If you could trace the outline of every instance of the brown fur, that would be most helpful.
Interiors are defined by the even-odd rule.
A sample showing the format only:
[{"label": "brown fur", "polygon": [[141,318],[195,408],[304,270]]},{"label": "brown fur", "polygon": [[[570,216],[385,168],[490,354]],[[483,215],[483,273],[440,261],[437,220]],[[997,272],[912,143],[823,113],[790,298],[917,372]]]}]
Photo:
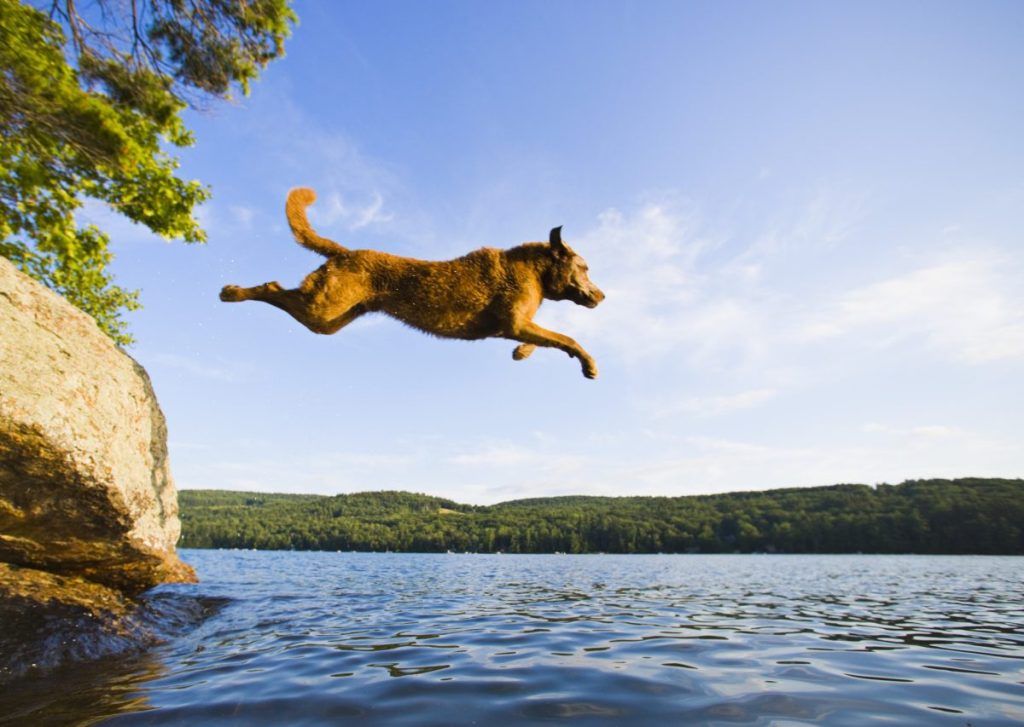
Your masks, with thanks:
[{"label": "brown fur", "polygon": [[595,379],[598,370],[592,357],[573,339],[535,324],[532,319],[543,299],[568,300],[593,308],[605,295],[588,280],[586,262],[561,241],[560,228],[552,229],[549,243],[526,243],[507,250],[482,248],[457,259],[443,262],[423,261],[370,250],[351,250],[319,236],[309,225],[304,209],[316,199],[314,191],[300,187],[289,192],[285,213],[297,242],[329,259],[304,279],[297,289],[285,290],[276,281],[249,288],[227,285],[219,294],[222,301],[258,300],[276,306],[316,333],[332,334],[365,313],[381,311],[413,327],[436,336],[472,340],[498,336],[521,342],[512,354],[515,361],[528,357],[537,346],[555,347],[580,360],[584,376]]}]

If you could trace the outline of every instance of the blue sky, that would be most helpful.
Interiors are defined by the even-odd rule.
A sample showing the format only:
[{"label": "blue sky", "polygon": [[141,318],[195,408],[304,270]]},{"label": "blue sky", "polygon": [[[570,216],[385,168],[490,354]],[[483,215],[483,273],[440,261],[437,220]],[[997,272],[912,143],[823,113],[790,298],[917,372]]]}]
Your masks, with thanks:
[{"label": "blue sky", "polygon": [[[328,494],[401,488],[476,503],[561,494],[673,495],[926,477],[1024,476],[1024,49],[1024,6],[1019,3],[467,2],[303,2],[286,57],[268,68],[248,98],[187,115],[198,144],[181,155],[183,175],[210,183],[215,197],[200,212],[210,238],[204,247],[158,240],[98,208],[90,213],[114,234],[118,282],[141,290],[145,309],[130,316],[137,359],[149,370],[169,423],[172,468],[179,486]],[[270,305],[219,303],[220,286],[278,281],[291,288],[322,261],[290,240],[282,212],[292,186],[312,186],[321,197],[309,214],[318,231],[348,246],[444,260],[481,246],[507,247],[545,237],[559,223],[608,297],[596,310],[548,301],[536,320],[576,338],[599,362],[600,379],[585,381],[576,362],[551,349],[514,363],[510,341],[458,342],[431,338],[384,317],[364,317],[332,337],[317,337]]]}]

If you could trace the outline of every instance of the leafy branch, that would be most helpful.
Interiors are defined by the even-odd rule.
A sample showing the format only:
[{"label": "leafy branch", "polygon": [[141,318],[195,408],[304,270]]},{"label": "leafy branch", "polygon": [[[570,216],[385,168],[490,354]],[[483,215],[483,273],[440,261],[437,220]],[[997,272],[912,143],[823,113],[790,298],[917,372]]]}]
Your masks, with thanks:
[{"label": "leafy branch", "polygon": [[78,226],[74,215],[88,197],[104,202],[127,218],[168,239],[202,242],[207,238],[194,215],[195,208],[210,197],[210,191],[197,181],[177,177],[179,163],[164,147],[189,147],[195,140],[180,118],[183,110],[209,99],[228,99],[236,86],[245,94],[266,64],[283,54],[283,43],[297,17],[283,0],[97,0],[84,11],[72,0],[54,0],[34,6],[15,0],[0,0],[0,253],[95,317],[101,328],[122,346],[132,342],[121,313],[138,307],[138,292],[118,288],[106,268],[111,260],[108,235],[94,226]]}]

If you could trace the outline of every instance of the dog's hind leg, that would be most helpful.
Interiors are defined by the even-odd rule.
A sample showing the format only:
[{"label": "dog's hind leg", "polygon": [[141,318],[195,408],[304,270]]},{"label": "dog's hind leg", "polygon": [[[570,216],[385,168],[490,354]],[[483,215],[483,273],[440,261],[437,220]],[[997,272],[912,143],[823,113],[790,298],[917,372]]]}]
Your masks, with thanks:
[{"label": "dog's hind leg", "polygon": [[248,288],[231,285],[225,286],[220,293],[220,300],[228,302],[236,302],[248,300],[255,300],[265,302],[286,312],[311,331],[321,334],[333,334],[367,311],[363,305],[356,305],[330,318],[317,314],[310,302],[310,294],[302,289],[285,290],[278,282],[272,282]]},{"label": "dog's hind leg", "polygon": [[239,302],[247,300],[265,300],[267,294],[278,293],[284,290],[280,284],[276,282],[271,282],[256,286],[245,288],[235,285],[227,285],[222,288],[219,296],[221,301],[228,302]]},{"label": "dog's hind leg", "polygon": [[[530,321],[526,321],[518,326],[511,334],[505,337],[520,341],[528,346],[541,346],[557,348],[571,356],[580,360],[584,376],[592,379],[597,377],[598,373],[595,361],[576,341],[567,336],[544,328]],[[518,346],[514,353],[521,353],[520,358],[524,358],[533,352],[533,348],[528,349],[524,346]]]}]

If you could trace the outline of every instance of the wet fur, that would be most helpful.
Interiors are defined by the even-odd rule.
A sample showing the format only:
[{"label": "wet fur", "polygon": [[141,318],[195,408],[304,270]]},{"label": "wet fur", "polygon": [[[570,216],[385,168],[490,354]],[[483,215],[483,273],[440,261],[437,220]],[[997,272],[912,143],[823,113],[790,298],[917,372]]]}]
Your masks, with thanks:
[{"label": "wet fur", "polygon": [[585,261],[561,241],[559,228],[553,229],[548,243],[526,243],[507,250],[482,248],[452,261],[423,261],[371,250],[350,250],[317,234],[309,224],[304,209],[316,199],[313,190],[301,188],[290,191],[285,212],[297,242],[329,259],[302,281],[298,288],[286,290],[276,281],[249,288],[226,285],[219,294],[222,301],[258,300],[279,307],[315,333],[332,334],[365,313],[380,311],[424,332],[441,337],[470,340],[499,337],[521,342],[512,355],[517,360],[527,358],[537,346],[557,348],[580,361],[584,376],[595,379],[598,370],[592,357],[572,338],[537,325],[531,320],[544,299],[567,300],[592,308],[605,297],[589,280]]}]

